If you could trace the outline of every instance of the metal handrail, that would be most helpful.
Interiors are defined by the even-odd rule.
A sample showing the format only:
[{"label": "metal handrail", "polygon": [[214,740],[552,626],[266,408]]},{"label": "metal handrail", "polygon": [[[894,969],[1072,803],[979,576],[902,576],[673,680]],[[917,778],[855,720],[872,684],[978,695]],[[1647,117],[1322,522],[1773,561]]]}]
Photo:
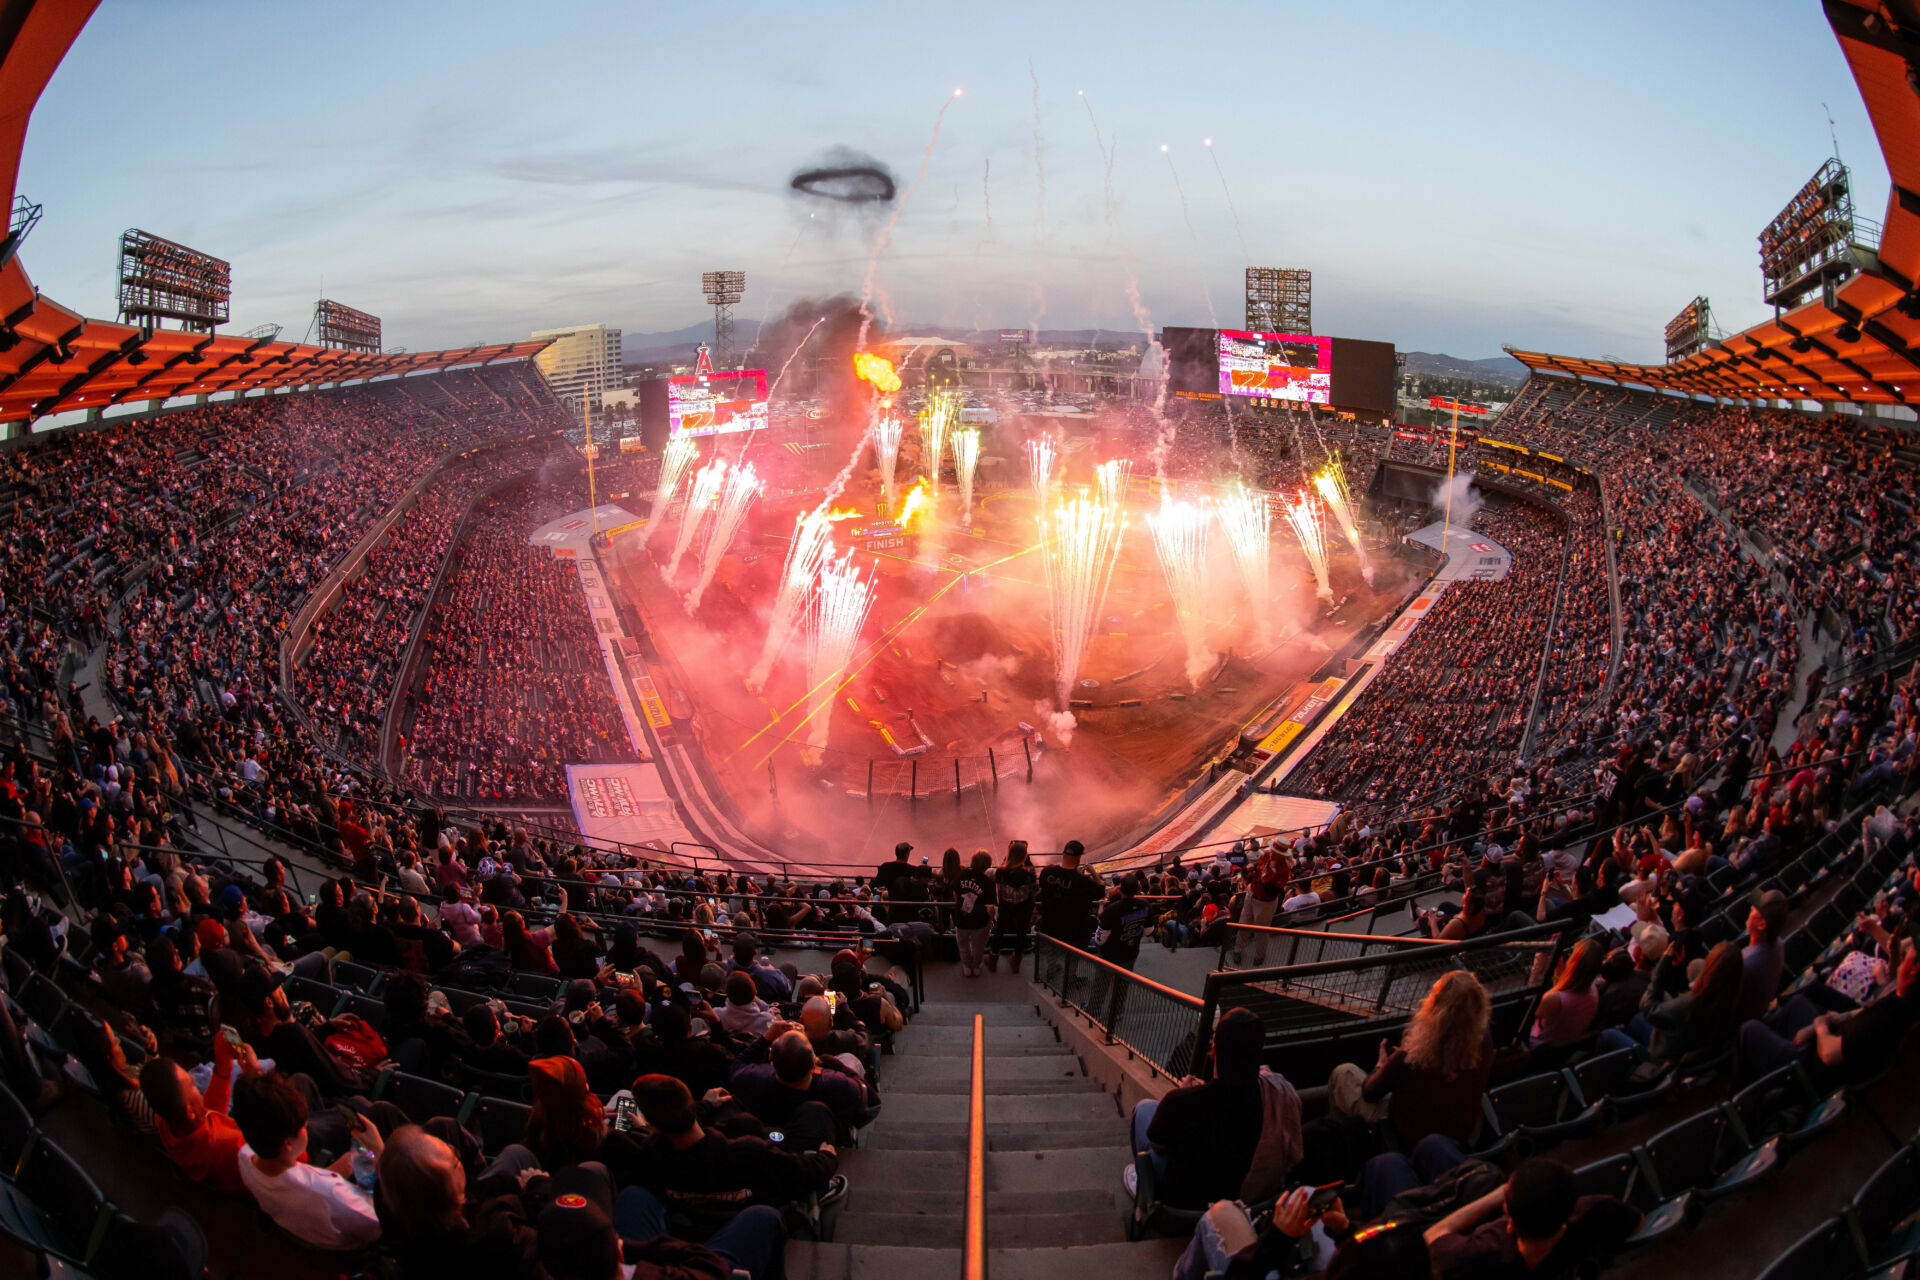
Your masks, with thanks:
[{"label": "metal handrail", "polygon": [[988,1269],[986,1210],[986,1155],[984,1101],[984,1017],[976,1012],[973,1021],[971,1057],[966,1195],[961,1274],[963,1280],[986,1280]]}]

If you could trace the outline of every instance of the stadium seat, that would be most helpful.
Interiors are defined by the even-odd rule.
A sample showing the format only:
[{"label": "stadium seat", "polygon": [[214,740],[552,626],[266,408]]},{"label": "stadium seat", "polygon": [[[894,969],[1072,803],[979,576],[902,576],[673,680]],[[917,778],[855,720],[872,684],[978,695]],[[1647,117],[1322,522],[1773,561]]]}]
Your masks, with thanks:
[{"label": "stadium seat", "polygon": [[375,1100],[389,1101],[400,1107],[414,1122],[420,1123],[439,1116],[463,1120],[475,1097],[443,1083],[389,1068],[380,1073],[370,1096]]},{"label": "stadium seat", "polygon": [[69,1003],[68,998],[49,978],[36,972],[16,992],[15,998],[21,1009],[32,1019],[51,1034],[51,1030]]},{"label": "stadium seat", "polygon": [[1582,1105],[1569,1078],[1562,1072],[1546,1072],[1491,1089],[1481,1098],[1488,1131],[1512,1140],[1523,1157],[1590,1129],[1598,1122],[1604,1106],[1601,1101]]},{"label": "stadium seat", "polygon": [[533,1000],[550,1001],[558,998],[562,984],[560,979],[546,975],[524,972],[514,972],[506,988],[510,994]]},{"label": "stadium seat", "polygon": [[1772,1072],[1743,1088],[1723,1105],[1742,1140],[1751,1145],[1761,1137],[1778,1136],[1784,1154],[1788,1154],[1831,1128],[1846,1114],[1846,1098],[1842,1090],[1821,1098],[1802,1064],[1795,1063]]},{"label": "stadium seat", "polygon": [[1645,1059],[1644,1052],[1635,1047],[1594,1056],[1566,1070],[1577,1093],[1577,1100],[1583,1108],[1597,1104],[1605,1104],[1603,1114],[1613,1121],[1629,1118],[1647,1110],[1661,1102],[1666,1096],[1665,1082],[1638,1083],[1633,1078],[1636,1070]]},{"label": "stadium seat", "polygon": [[12,1091],[0,1084],[0,1179],[13,1180],[36,1138],[36,1127],[30,1110]]},{"label": "stadium seat", "polygon": [[525,1103],[496,1097],[479,1096],[464,1125],[479,1138],[483,1150],[489,1155],[495,1155],[506,1146],[522,1140],[531,1108]]},{"label": "stadium seat", "polygon": [[1761,1272],[1757,1280],[1840,1280],[1858,1271],[1859,1265],[1847,1225],[1841,1217],[1835,1216],[1823,1222],[1778,1257]]},{"label": "stadium seat", "polygon": [[1920,1248],[1920,1229],[1909,1225],[1903,1232],[1898,1228],[1920,1208],[1920,1151],[1910,1144],[1903,1147],[1877,1169],[1862,1186],[1842,1213],[1861,1256],[1871,1267],[1880,1268]]},{"label": "stadium seat", "polygon": [[385,976],[385,971],[369,966],[347,961],[335,961],[332,966],[333,982],[335,986],[371,994],[376,993]]},{"label": "stadium seat", "polygon": [[91,1178],[64,1151],[43,1139],[32,1146],[14,1183],[0,1187],[0,1231],[34,1254],[46,1255],[75,1266],[87,1266],[98,1252],[114,1213]]},{"label": "stadium seat", "polygon": [[324,1016],[330,1016],[340,1003],[341,991],[333,986],[311,979],[295,975],[287,977],[282,987],[289,1002],[305,1001],[311,1004]]},{"label": "stadium seat", "polygon": [[1662,1200],[1635,1152],[1622,1152],[1574,1170],[1575,1185],[1580,1195],[1608,1195],[1629,1204],[1644,1216],[1640,1226],[1621,1246],[1621,1252],[1639,1250],[1671,1235],[1697,1214],[1691,1193],[1687,1192]]},{"label": "stadium seat", "polygon": [[1716,1108],[1701,1112],[1653,1136],[1636,1151],[1656,1193],[1667,1199],[1689,1191],[1708,1202],[1724,1197],[1758,1180],[1778,1166],[1780,1154],[1778,1141],[1770,1139],[1751,1147],[1741,1140],[1722,1109]]},{"label": "stadium seat", "polygon": [[378,999],[361,993],[348,991],[343,993],[339,1004],[332,1012],[332,1016],[351,1014],[358,1015],[376,1031],[382,1030],[385,1020],[385,1004]]},{"label": "stadium seat", "polygon": [[455,1017],[463,1017],[468,1010],[487,1001],[492,997],[483,993],[442,986],[436,988],[446,997],[450,1010]]},{"label": "stadium seat", "polygon": [[483,1096],[526,1102],[531,1099],[531,1086],[528,1076],[490,1072],[458,1062],[457,1067],[462,1082],[471,1090]]}]

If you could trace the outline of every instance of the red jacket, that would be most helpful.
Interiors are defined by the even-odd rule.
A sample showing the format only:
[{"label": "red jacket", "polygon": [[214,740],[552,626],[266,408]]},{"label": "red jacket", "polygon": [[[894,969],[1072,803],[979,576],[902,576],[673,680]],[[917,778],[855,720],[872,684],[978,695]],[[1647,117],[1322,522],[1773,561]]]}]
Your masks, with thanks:
[{"label": "red jacket", "polygon": [[204,1097],[205,1111],[197,1125],[178,1134],[164,1117],[156,1117],[157,1131],[164,1152],[192,1180],[205,1182],[222,1191],[237,1192],[243,1189],[237,1163],[244,1140],[236,1123],[227,1115],[234,1055],[224,1035],[216,1034],[213,1076]]}]

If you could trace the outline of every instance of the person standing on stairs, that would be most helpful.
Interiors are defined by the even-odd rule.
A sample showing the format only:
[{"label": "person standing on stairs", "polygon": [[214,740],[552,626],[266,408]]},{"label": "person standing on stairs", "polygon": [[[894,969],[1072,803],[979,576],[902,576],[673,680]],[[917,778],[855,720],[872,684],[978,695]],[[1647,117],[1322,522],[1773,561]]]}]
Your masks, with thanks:
[{"label": "person standing on stairs", "polygon": [[994,874],[997,902],[997,914],[987,962],[989,969],[997,970],[998,956],[1004,952],[1010,955],[1010,972],[1020,972],[1023,955],[1028,946],[1033,919],[1037,877],[1030,862],[1027,841],[1015,840],[1009,843],[1005,863]]},{"label": "person standing on stairs", "polygon": [[1085,948],[1094,923],[1093,910],[1105,891],[1097,880],[1080,870],[1080,860],[1084,850],[1080,841],[1070,840],[1063,847],[1060,864],[1045,867],[1038,876],[1038,905],[1040,930],[1047,935],[1071,946]]},{"label": "person standing on stairs", "polygon": [[974,977],[981,973],[994,918],[997,912],[995,883],[992,871],[991,855],[984,849],[974,854],[968,867],[959,873],[954,885],[955,921],[963,976]]}]

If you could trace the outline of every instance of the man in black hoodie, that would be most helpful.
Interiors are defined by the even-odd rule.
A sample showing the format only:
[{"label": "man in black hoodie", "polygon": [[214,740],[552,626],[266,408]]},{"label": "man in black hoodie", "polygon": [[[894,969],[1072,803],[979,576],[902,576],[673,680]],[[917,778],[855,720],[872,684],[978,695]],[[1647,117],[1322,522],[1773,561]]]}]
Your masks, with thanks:
[{"label": "man in black hoodie", "polygon": [[789,1152],[759,1137],[728,1138],[701,1127],[692,1094],[678,1078],[661,1075],[644,1075],[631,1088],[637,1106],[657,1135],[647,1152],[650,1188],[668,1209],[685,1212],[698,1223],[715,1228],[743,1208],[760,1203],[777,1208],[818,1195],[827,1203],[845,1193],[846,1179],[835,1174],[838,1153],[830,1143],[809,1152]]}]

